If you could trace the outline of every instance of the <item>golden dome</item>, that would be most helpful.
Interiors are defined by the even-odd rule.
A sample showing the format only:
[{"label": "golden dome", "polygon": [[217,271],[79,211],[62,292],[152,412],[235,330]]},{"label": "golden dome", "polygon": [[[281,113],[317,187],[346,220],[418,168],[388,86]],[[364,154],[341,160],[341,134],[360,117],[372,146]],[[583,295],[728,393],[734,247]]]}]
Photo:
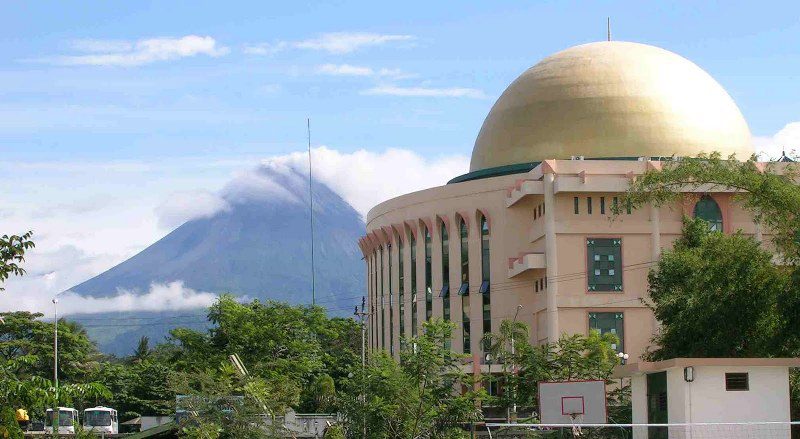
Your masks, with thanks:
[{"label": "golden dome", "polygon": [[589,158],[659,156],[695,156],[700,153],[718,151],[725,157],[734,154],[740,159],[747,159],[753,152],[749,129],[738,107],[727,93],[710,75],[693,63],[675,53],[648,45],[615,41],[579,45],[549,56],[522,74],[503,93],[486,117],[473,149],[470,171],[521,163],[581,156]]}]

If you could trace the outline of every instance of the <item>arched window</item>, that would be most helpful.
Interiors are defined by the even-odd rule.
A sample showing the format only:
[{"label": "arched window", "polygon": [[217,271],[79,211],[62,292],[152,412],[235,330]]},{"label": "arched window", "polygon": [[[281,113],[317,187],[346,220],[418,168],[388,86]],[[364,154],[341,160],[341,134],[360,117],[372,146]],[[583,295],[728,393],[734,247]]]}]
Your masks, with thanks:
[{"label": "arched window", "polygon": [[[490,289],[490,254],[489,231],[488,221],[485,216],[481,216],[480,222],[481,236],[482,282],[479,291],[482,297],[483,335],[491,333],[491,312]],[[484,347],[484,353],[488,350]]]},{"label": "arched window", "polygon": [[463,218],[459,221],[461,265],[461,286],[459,289],[459,295],[461,296],[462,308],[462,341],[463,353],[467,354],[471,352],[470,341],[470,307],[469,286],[468,282],[469,278],[469,262],[468,239],[468,228]]},{"label": "arched window", "polygon": [[695,205],[694,210],[694,217],[705,220],[709,225],[709,230],[721,232],[723,231],[723,222],[721,210],[716,201],[708,195],[704,195]]},{"label": "arched window", "polygon": [[379,255],[380,259],[379,261],[380,275],[380,308],[381,306],[380,314],[381,336],[380,340],[381,348],[386,349],[385,327],[385,303],[384,270],[384,248],[385,247],[381,246]]},{"label": "arched window", "polygon": [[443,221],[440,225],[441,239],[441,246],[442,278],[442,288],[440,295],[443,301],[443,320],[448,321],[450,320],[450,300],[449,293],[450,289],[449,284],[450,269],[449,260],[449,235]]},{"label": "arched window", "polygon": [[404,296],[405,290],[404,286],[405,280],[405,274],[404,270],[405,266],[404,261],[404,244],[403,239],[399,234],[398,237],[398,294],[399,324],[399,336],[401,340],[406,336],[405,331],[405,300]]},{"label": "arched window", "polygon": [[417,322],[418,324],[417,315],[417,270],[416,265],[417,261],[416,244],[416,239],[412,231],[408,230],[408,235],[410,239],[410,250],[411,264],[410,268],[411,272],[411,296],[412,294],[411,303],[412,335],[417,337]]},{"label": "arched window", "polygon": [[424,233],[424,248],[425,252],[424,256],[425,260],[425,294],[426,306],[425,313],[426,321],[430,320],[432,316],[432,256],[431,258],[432,241],[430,231],[427,226],[423,225]]}]

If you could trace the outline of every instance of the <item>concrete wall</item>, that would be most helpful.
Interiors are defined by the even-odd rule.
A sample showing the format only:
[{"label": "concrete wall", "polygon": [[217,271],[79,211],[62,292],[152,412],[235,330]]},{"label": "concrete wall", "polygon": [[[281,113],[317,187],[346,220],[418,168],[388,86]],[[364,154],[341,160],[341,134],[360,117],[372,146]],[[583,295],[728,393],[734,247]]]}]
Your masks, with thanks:
[{"label": "concrete wall", "polygon": [[[669,392],[681,387],[685,388],[686,400],[686,422],[746,422],[769,421],[790,421],[789,373],[787,367],[695,367],[695,380],[691,383],[683,382],[683,371],[675,369],[675,375],[681,374],[680,380],[670,381]],[[731,372],[749,372],[749,391],[725,391],[725,373]]]}]

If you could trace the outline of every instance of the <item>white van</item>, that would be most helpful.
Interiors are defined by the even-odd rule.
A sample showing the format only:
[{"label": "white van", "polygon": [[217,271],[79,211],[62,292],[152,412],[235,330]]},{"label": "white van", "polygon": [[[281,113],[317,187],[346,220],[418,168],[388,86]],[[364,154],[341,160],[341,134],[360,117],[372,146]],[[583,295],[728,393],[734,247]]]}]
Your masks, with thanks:
[{"label": "white van", "polygon": [[83,415],[83,422],[84,430],[88,432],[118,434],[119,431],[117,411],[111,408],[100,406],[97,407],[85,409]]},{"label": "white van", "polygon": [[[66,433],[75,434],[75,425],[78,424],[78,412],[75,408],[59,407],[58,412],[58,433]],[[54,421],[53,409],[47,409],[46,414],[45,432],[49,434],[54,433],[53,425]]]}]

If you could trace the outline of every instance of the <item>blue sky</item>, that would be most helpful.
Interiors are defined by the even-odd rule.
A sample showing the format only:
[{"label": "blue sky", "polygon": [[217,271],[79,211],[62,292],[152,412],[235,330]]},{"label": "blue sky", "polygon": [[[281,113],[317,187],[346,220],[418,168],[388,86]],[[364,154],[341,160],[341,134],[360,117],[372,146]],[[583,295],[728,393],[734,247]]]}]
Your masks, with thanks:
[{"label": "blue sky", "polygon": [[[606,17],[611,15],[613,39],[650,43],[675,52],[702,66],[728,90],[743,111],[758,144],[774,151],[780,145],[800,149],[800,2],[414,2],[145,2],[5,2],[0,23],[0,188],[0,215],[0,234],[34,229],[38,244],[28,261],[29,276],[9,281],[0,309],[19,307],[38,309],[49,297],[125,259],[170,231],[179,221],[212,213],[218,191],[230,180],[250,171],[262,158],[302,164],[306,145],[305,119],[310,116],[320,176],[362,212],[386,197],[441,183],[466,169],[474,139],[491,105],[513,79],[543,57],[573,45],[606,39]],[[387,183],[380,173],[386,166],[408,177]],[[33,299],[20,306],[15,294]]]},{"label": "blue sky", "polygon": [[[5,4],[0,38],[0,141],[6,158],[17,160],[87,159],[96,160],[196,156],[258,156],[285,153],[303,148],[305,116],[311,116],[315,140],[340,150],[406,148],[428,155],[459,153],[468,154],[482,120],[495,99],[518,74],[544,56],[569,46],[605,38],[605,16],[611,16],[614,38],[654,44],[676,52],[698,63],[722,83],[741,107],[755,135],[770,136],[800,115],[800,88],[795,85],[800,64],[800,6],[796,3],[680,2],[656,5],[649,2],[489,2],[469,4],[462,2],[338,2],[325,5],[299,2],[109,2],[53,3],[18,2]],[[187,35],[210,36],[227,53],[212,57],[204,54],[131,66],[59,65],[58,57],[86,54],[77,47],[81,42],[129,42],[158,37],[180,38]],[[248,55],[246,48],[265,43],[273,45],[312,40],[332,32],[358,32],[409,37],[339,53],[318,49],[287,48],[268,55]],[[476,94],[459,97],[417,97],[365,94],[378,86],[475,89]],[[400,71],[395,75],[353,76],[322,74],[320,68],[328,64]]]}]

